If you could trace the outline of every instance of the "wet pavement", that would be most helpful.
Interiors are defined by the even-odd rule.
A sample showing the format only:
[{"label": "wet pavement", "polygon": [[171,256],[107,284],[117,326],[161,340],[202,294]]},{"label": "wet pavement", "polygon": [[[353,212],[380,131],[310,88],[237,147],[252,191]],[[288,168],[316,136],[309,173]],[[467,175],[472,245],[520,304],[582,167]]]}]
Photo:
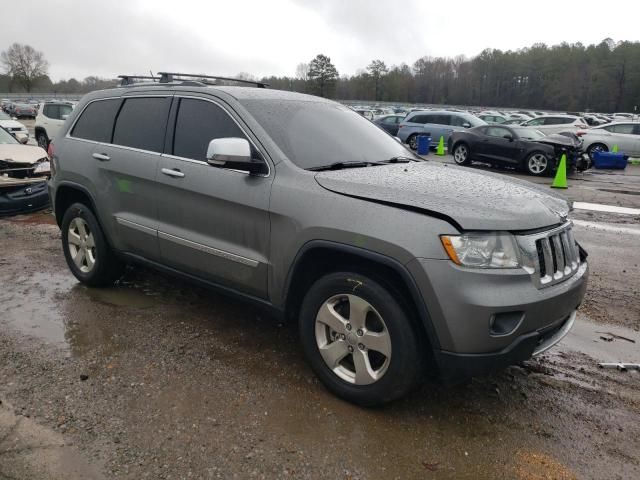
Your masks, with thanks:
[{"label": "wet pavement", "polygon": [[[303,360],[294,325],[280,324],[261,310],[145,269],[130,269],[115,288],[93,290],[78,284],[66,267],[59,242],[59,231],[46,213],[0,221],[0,401],[0,479],[73,478],[71,471],[83,478],[154,478],[509,479],[640,479],[640,372],[599,369],[598,361],[640,362],[640,235],[605,226],[640,231],[636,217],[575,210],[576,236],[590,254],[591,276],[588,294],[573,331],[560,345],[536,360],[452,388],[428,385],[404,399],[380,409],[361,409],[335,398],[321,386]],[[639,207],[640,196],[597,189],[640,191],[640,177],[595,174],[595,180],[575,180],[565,194],[576,200]]]}]

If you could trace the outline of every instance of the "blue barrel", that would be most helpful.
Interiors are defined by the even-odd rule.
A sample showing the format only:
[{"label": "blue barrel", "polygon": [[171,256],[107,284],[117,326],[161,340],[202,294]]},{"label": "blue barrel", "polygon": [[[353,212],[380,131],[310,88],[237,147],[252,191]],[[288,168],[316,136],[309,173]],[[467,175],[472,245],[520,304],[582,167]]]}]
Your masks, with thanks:
[{"label": "blue barrel", "polygon": [[628,161],[628,156],[622,153],[604,152],[595,151],[593,157],[593,166],[597,169],[625,169],[627,165]]},{"label": "blue barrel", "polygon": [[428,155],[429,149],[431,142],[431,137],[426,135],[419,135],[417,139],[417,153],[420,155]]}]

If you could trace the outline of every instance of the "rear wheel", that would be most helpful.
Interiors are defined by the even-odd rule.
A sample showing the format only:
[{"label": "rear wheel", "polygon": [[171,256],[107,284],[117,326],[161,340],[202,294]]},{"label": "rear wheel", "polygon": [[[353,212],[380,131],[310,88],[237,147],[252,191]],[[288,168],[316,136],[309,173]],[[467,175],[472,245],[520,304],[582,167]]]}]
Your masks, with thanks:
[{"label": "rear wheel", "polygon": [[340,272],[326,275],[314,283],[305,296],[300,313],[300,334],[305,354],[313,370],[326,387],[335,394],[351,402],[366,406],[380,405],[403,396],[417,384],[422,368],[418,337],[407,314],[400,305],[397,295],[370,278],[356,273]]},{"label": "rear wheel", "polygon": [[547,158],[543,153],[539,152],[534,152],[528,156],[525,162],[525,167],[528,173],[535,176],[541,176],[546,174],[549,172],[550,168],[549,162]]},{"label": "rear wheel", "polygon": [[597,143],[590,145],[587,150],[587,153],[592,161],[596,152],[608,152],[608,147],[605,145],[601,143]]},{"label": "rear wheel", "polygon": [[464,143],[460,143],[454,146],[453,153],[453,157],[456,164],[461,165],[467,165],[471,163],[470,158],[470,151],[468,145]]},{"label": "rear wheel", "polygon": [[113,284],[122,274],[124,270],[124,266],[115,255],[106,240],[102,230],[93,212],[85,205],[81,203],[75,203],[70,206],[64,214],[61,226],[63,249],[66,261],[71,271],[78,280],[89,286],[105,286]]},{"label": "rear wheel", "polygon": [[417,134],[413,134],[408,138],[407,142],[409,146],[412,150],[417,150],[418,146],[418,136]]}]

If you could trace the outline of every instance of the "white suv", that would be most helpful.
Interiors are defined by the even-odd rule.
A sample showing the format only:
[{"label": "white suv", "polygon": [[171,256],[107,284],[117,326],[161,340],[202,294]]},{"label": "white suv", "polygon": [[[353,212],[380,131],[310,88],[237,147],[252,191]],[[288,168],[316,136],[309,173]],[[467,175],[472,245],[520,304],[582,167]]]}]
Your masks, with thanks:
[{"label": "white suv", "polygon": [[38,145],[46,150],[51,140],[57,136],[66,119],[75,106],[71,103],[65,102],[42,102],[39,107],[36,118],[35,127],[35,135]]},{"label": "white suv", "polygon": [[569,115],[545,115],[526,121],[520,125],[523,127],[531,127],[547,135],[564,132],[571,132],[575,133],[580,130],[588,129],[588,125],[586,121],[580,117]]}]

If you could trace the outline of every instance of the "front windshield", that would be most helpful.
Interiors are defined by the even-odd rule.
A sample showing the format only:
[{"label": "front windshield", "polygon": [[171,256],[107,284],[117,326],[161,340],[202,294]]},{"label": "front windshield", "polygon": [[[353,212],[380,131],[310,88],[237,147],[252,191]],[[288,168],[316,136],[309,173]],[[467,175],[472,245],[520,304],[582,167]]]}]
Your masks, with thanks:
[{"label": "front windshield", "polygon": [[410,151],[380,128],[349,108],[335,103],[294,100],[246,99],[240,101],[244,106],[260,124],[290,161],[303,169],[315,168],[338,162],[380,162],[396,157],[415,157]]},{"label": "front windshield", "polygon": [[5,130],[1,128],[0,129],[0,144],[15,144],[19,143],[14,137]]},{"label": "front windshield", "polygon": [[538,140],[546,136],[540,131],[528,128],[514,128],[514,130],[521,139],[528,140]]}]

